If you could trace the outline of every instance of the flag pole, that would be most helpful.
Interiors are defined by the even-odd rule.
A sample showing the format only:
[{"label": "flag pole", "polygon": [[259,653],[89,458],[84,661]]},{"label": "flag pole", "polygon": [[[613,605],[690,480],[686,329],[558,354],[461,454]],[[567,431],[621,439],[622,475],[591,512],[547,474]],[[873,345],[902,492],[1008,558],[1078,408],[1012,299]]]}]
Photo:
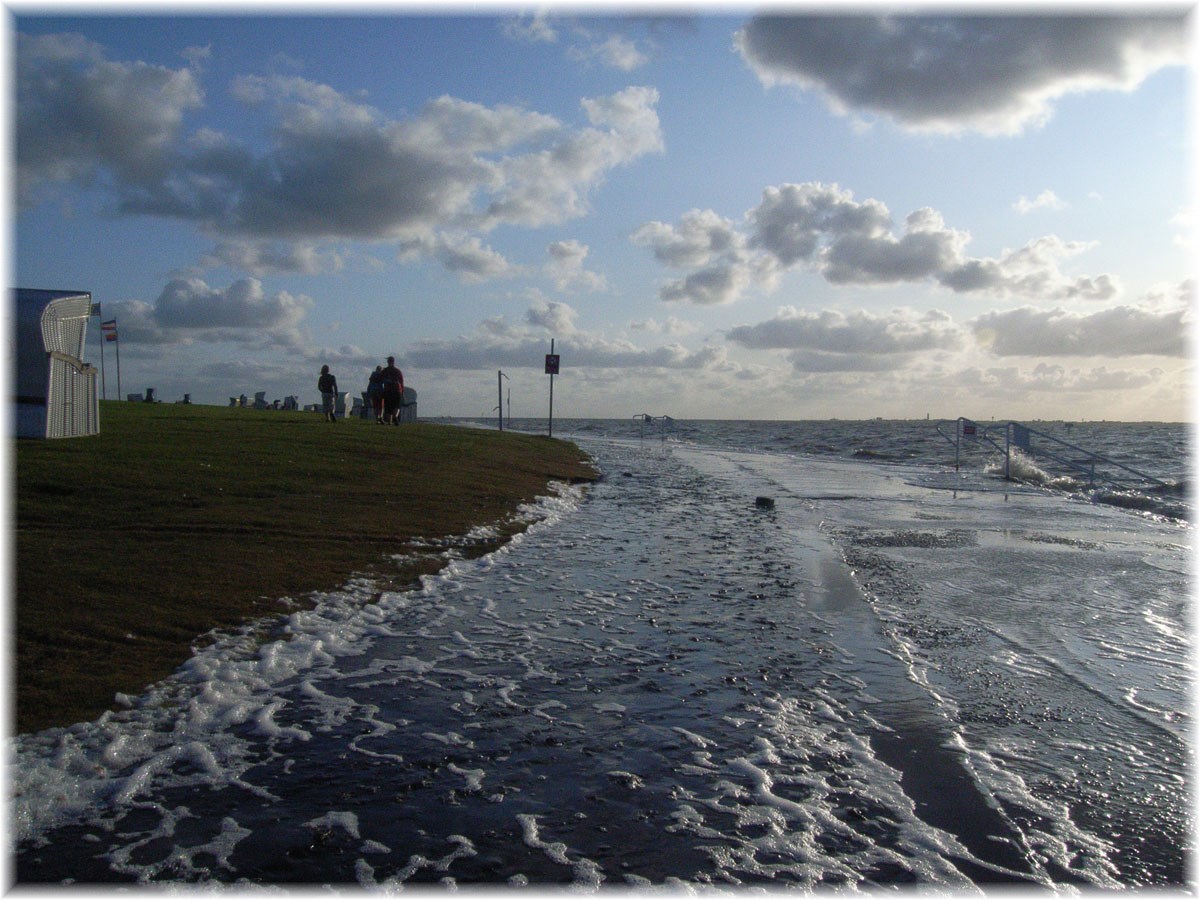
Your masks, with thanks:
[{"label": "flag pole", "polygon": [[101,364],[102,388],[102,399],[107,400],[106,390],[104,345],[106,342],[106,337],[102,323],[101,328],[101,333],[99,342],[100,346]]},{"label": "flag pole", "polygon": [[121,388],[120,365],[119,346],[119,331],[114,332],[116,336],[115,345],[115,349],[117,368],[117,378],[118,400],[122,397]]}]

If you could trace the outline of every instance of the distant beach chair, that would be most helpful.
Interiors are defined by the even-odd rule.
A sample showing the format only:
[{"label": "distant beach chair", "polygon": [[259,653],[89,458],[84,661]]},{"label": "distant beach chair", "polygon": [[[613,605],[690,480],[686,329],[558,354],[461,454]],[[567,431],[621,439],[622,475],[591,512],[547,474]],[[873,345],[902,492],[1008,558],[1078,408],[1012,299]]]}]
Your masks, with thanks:
[{"label": "distant beach chair", "polygon": [[255,393],[255,399],[253,404],[253,408],[258,409],[266,409],[268,405],[265,399],[265,391]]},{"label": "distant beach chair", "polygon": [[404,390],[398,414],[399,421],[403,423],[417,422],[417,393],[413,388],[407,387]]},{"label": "distant beach chair", "polygon": [[145,402],[152,403],[156,402],[155,395],[155,388],[146,388],[145,397]]}]

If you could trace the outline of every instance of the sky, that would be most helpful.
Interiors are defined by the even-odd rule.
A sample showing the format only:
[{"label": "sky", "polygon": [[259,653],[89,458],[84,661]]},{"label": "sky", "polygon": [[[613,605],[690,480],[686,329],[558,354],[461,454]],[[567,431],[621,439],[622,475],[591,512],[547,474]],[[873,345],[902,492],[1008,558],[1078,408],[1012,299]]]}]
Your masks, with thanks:
[{"label": "sky", "polygon": [[1196,61],[1188,6],[926,10],[913,16],[827,7],[606,9],[366,7],[344,17],[334,7],[274,8],[269,15],[134,5],[127,13],[9,5],[12,134],[10,283],[16,287],[89,290],[103,309],[89,336],[87,360],[103,368],[106,397],[118,398],[114,344],[100,345],[99,320],[117,320],[122,394],[154,388],[158,398],[225,405],[238,394],[316,403],[318,370],[327,363],[344,391],[364,391],[370,371],[394,354],[425,416],[494,417],[499,376],[513,417],[547,416],[551,341],[562,365],[553,385],[555,417],[783,419],[940,418],[1192,421],[1191,307],[1197,240],[1188,67]]}]

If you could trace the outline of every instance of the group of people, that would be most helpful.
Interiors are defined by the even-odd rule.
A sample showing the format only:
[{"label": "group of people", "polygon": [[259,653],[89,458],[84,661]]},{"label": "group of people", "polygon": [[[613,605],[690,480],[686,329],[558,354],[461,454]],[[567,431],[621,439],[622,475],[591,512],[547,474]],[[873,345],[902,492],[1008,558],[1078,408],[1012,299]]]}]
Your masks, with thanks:
[{"label": "group of people", "polygon": [[[395,359],[389,355],[386,366],[378,366],[370,376],[367,392],[367,399],[374,414],[376,423],[399,425],[399,418],[404,392],[404,381],[402,371],[395,366]],[[318,389],[322,395],[324,415],[327,421],[335,422],[336,399],[338,391],[336,378],[330,373],[328,365],[323,365],[318,382]]]}]

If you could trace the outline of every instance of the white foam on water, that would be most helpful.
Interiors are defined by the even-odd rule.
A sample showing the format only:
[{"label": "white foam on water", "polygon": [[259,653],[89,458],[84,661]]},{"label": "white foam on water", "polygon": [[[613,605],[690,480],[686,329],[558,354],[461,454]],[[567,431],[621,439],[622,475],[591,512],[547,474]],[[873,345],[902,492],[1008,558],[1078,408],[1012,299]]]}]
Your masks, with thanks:
[{"label": "white foam on water", "polygon": [[[289,702],[275,694],[278,686],[299,677],[302,697],[317,710],[317,727],[330,727],[361,711],[351,700],[332,696],[317,688],[312,674],[335,665],[339,659],[364,655],[374,639],[394,633],[391,624],[413,600],[408,594],[378,591],[373,582],[355,578],[338,591],[317,594],[315,608],[291,613],[279,629],[284,638],[264,641],[255,625],[221,637],[192,656],[174,675],[137,698],[123,698],[131,708],[103,714],[97,721],[18,736],[10,740],[11,843],[34,840],[52,828],[85,819],[107,828],[118,811],[146,793],[171,786],[235,786],[269,800],[272,793],[242,778],[254,762],[247,739],[238,735],[239,726],[248,726],[277,755],[292,741],[308,741],[309,730],[275,721],[281,712],[289,711]],[[522,506],[515,519],[531,528],[549,527],[580,505],[584,489],[555,483],[552,496]],[[487,559],[454,562],[444,575],[424,576],[423,592],[436,592],[454,584],[455,572],[478,571],[490,564]],[[395,726],[373,719],[376,735],[385,734]],[[427,664],[413,659],[411,665],[419,670]],[[468,537],[470,541],[484,535],[485,529]],[[492,555],[507,553],[504,545]]]},{"label": "white foam on water", "polygon": [[546,841],[541,838],[537,815],[522,814],[517,816],[525,844],[533,849],[540,850],[552,863],[571,868],[573,876],[572,886],[579,888],[596,889],[606,880],[601,868],[593,861],[577,854],[573,860],[569,854],[570,850],[565,843],[557,841]]}]

